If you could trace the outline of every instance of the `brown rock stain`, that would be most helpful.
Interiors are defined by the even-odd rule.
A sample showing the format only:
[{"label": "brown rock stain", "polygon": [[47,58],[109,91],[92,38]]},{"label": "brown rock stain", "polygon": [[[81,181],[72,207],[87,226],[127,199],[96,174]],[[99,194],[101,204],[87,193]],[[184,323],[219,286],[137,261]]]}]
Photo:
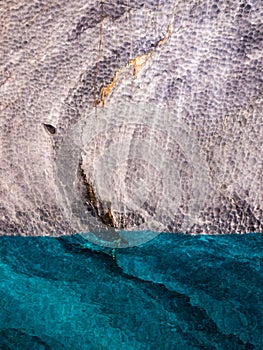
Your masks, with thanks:
[{"label": "brown rock stain", "polygon": [[[152,55],[154,51],[154,49],[144,54],[136,57],[132,59],[128,60],[128,65],[133,65],[133,76],[135,79],[139,76],[138,75],[148,60]],[[100,103],[104,109],[105,105],[105,98],[108,97],[115,86],[119,78],[120,72],[121,74],[121,69],[118,69],[115,74],[114,78],[112,80],[107,86],[103,86],[100,91],[100,99],[95,100],[95,106],[98,106]],[[155,44],[155,48],[163,46],[170,38],[172,34],[172,32],[173,20],[168,26],[166,35]]]},{"label": "brown rock stain", "polygon": [[128,64],[132,64],[133,66],[133,74],[134,78],[137,78],[138,75],[141,70],[151,56],[153,51],[150,52],[140,56],[135,57],[134,59],[130,59],[128,62]]},{"label": "brown rock stain", "polygon": [[171,38],[172,32],[172,24],[174,23],[172,23],[168,26],[167,31],[167,32],[164,38],[160,40],[157,44],[157,47],[159,47],[163,45]]},{"label": "brown rock stain", "polygon": [[86,175],[83,168],[82,167],[82,161],[80,161],[79,166],[79,173],[83,184],[85,188],[85,193],[84,197],[85,197],[86,204],[92,208],[97,217],[101,219],[101,220],[106,226],[114,228],[117,228],[117,224],[116,224],[110,207],[110,203],[108,204],[106,208],[105,207],[99,197],[96,195],[95,190],[91,183],[87,180]]},{"label": "brown rock stain", "polygon": [[[133,74],[134,78],[137,78],[138,75],[141,70],[153,53],[154,51],[154,49],[147,53],[129,60],[128,63],[133,65]],[[170,38],[172,34],[172,28],[173,22],[169,24],[166,35],[155,44],[155,48],[163,46]]]},{"label": "brown rock stain", "polygon": [[120,74],[120,70],[117,70],[113,79],[107,86],[103,86],[101,89],[100,94],[100,99],[96,100],[95,102],[95,106],[99,105],[101,103],[103,109],[105,106],[105,98],[110,94],[112,90],[115,86],[118,80]]}]

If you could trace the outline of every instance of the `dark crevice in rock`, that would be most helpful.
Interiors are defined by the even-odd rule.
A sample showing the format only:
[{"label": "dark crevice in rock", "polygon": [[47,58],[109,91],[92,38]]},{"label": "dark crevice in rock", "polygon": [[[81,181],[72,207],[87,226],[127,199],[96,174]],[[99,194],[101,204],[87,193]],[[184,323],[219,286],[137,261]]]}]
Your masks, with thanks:
[{"label": "dark crevice in rock", "polygon": [[94,217],[98,217],[102,223],[108,227],[121,230],[125,229],[129,226],[139,226],[145,222],[145,218],[144,218],[139,211],[130,211],[124,212],[112,211],[110,202],[105,202],[101,200],[95,190],[93,185],[88,181],[84,170],[82,166],[82,160],[80,160],[78,168],[78,176],[80,180],[79,186],[79,190],[81,194],[84,204],[88,210]]},{"label": "dark crevice in rock", "polygon": [[89,208],[87,209],[92,212],[93,216],[97,216],[101,221],[104,224],[109,227],[116,228],[116,224],[110,208],[110,204],[108,202],[106,205],[99,199],[97,194],[96,194],[93,186],[89,182],[83,169],[82,164],[82,159],[81,161],[80,159],[78,172],[82,183],[82,190],[81,190],[84,200],[85,206]]},{"label": "dark crevice in rock", "polygon": [[56,129],[53,125],[49,124],[43,123],[43,125],[45,129],[49,134],[54,135],[56,133]]}]

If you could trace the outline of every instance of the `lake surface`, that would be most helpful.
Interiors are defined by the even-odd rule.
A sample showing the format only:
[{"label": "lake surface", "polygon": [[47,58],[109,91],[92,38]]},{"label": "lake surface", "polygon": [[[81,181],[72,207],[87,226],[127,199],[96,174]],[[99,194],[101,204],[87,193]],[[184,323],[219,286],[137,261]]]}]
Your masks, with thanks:
[{"label": "lake surface", "polygon": [[78,235],[60,238],[38,237],[0,237],[0,349],[57,349],[170,349],[180,350],[205,349],[256,349],[261,350],[263,346],[263,234],[211,236],[189,236],[178,234],[161,234],[154,239],[140,246],[114,250],[93,245]]}]

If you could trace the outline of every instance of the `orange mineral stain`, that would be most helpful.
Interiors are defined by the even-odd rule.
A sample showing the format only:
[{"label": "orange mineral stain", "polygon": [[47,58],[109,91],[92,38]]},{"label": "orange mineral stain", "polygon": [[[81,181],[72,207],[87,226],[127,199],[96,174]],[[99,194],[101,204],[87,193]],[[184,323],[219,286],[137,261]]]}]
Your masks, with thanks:
[{"label": "orange mineral stain", "polygon": [[135,57],[134,59],[130,59],[128,62],[128,64],[132,64],[133,66],[133,75],[136,79],[141,70],[148,60],[152,54],[152,51],[148,53],[140,56]]},{"label": "orange mineral stain", "polygon": [[101,89],[100,94],[100,99],[96,100],[95,104],[96,106],[100,104],[101,102],[103,109],[105,106],[105,98],[109,95],[116,84],[118,80],[120,74],[120,70],[117,70],[113,79],[107,86],[103,86]]},{"label": "orange mineral stain", "polygon": [[159,47],[165,44],[170,38],[172,34],[172,24],[170,24],[167,29],[167,32],[163,39],[160,40],[157,44],[158,48]]}]

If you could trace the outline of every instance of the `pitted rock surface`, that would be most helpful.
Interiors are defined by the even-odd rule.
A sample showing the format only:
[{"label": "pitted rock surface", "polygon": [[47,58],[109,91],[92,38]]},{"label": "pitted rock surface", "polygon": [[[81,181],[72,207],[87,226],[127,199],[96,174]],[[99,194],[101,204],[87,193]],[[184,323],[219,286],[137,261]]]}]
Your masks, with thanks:
[{"label": "pitted rock surface", "polygon": [[1,26],[0,47],[0,233],[11,235],[59,235],[98,230],[146,230],[212,234],[229,233],[263,232],[263,146],[262,53],[263,45],[262,8],[260,0],[242,1],[144,1],[54,1],[50,3],[17,0],[0,2],[0,22]]}]

